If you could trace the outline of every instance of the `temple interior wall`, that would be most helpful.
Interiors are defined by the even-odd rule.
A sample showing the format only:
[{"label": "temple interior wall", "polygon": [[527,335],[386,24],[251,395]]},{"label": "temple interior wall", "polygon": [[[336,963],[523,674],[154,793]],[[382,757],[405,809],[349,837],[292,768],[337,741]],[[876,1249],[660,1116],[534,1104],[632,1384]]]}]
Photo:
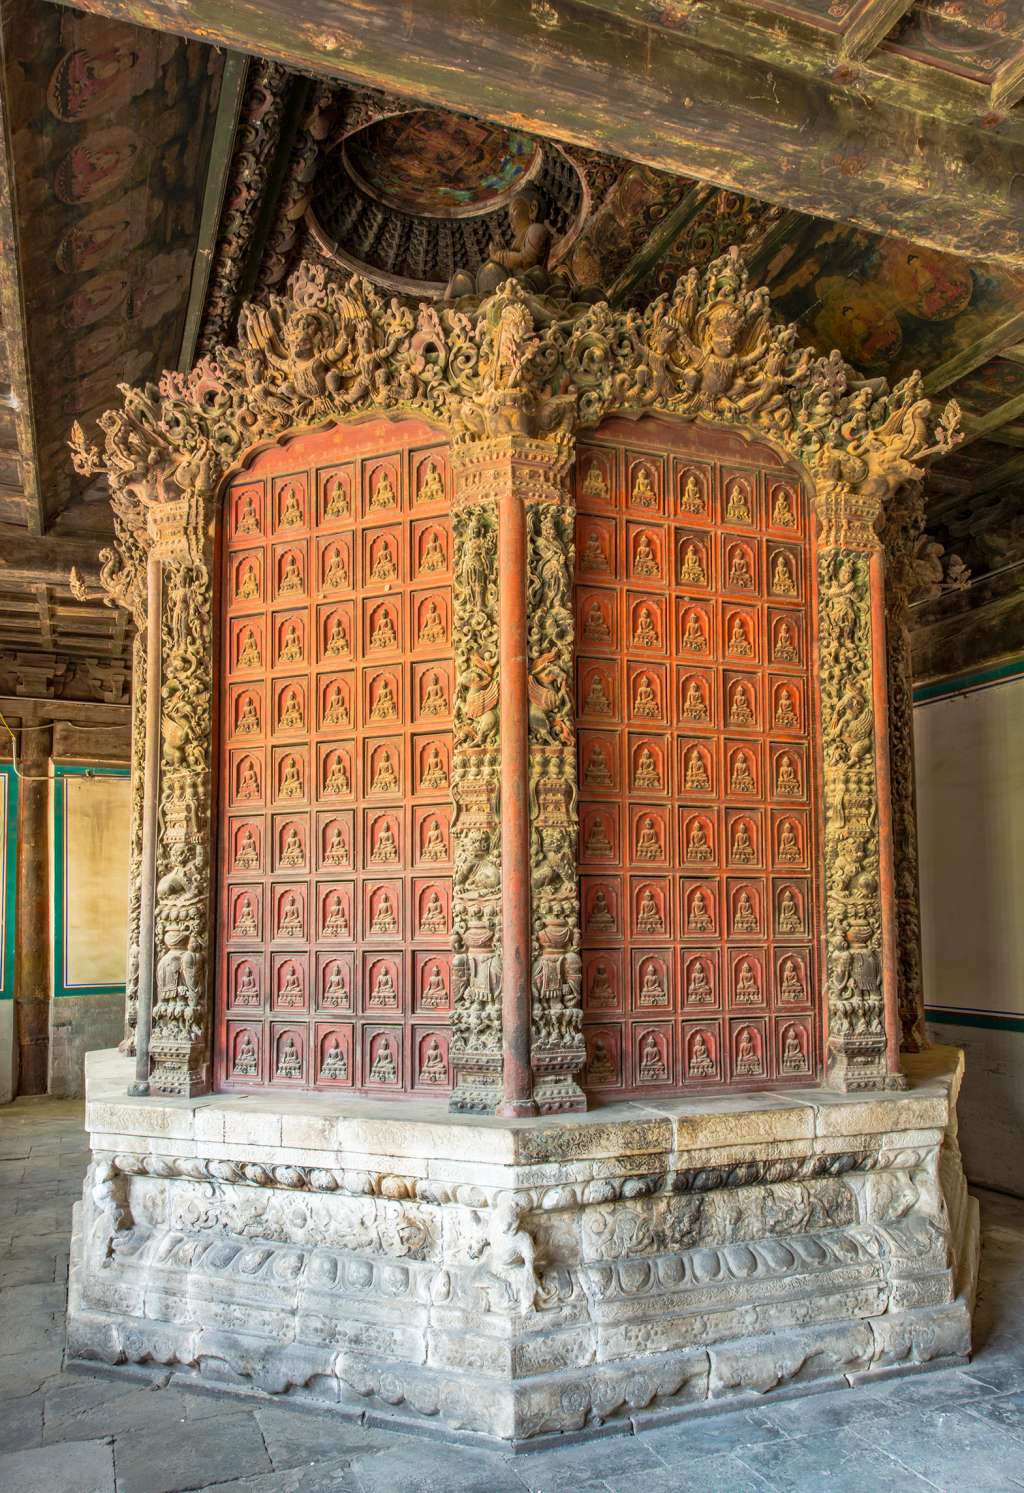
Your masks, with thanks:
[{"label": "temple interior wall", "polygon": [[914,714],[921,865],[922,930],[926,1010],[933,1040],[961,1045],[967,1054],[966,1078],[961,1097],[961,1141],[967,1173],[972,1182],[1024,1195],[1024,1162],[1018,1141],[1024,1117],[1024,922],[1019,914],[1024,896],[1024,860],[1020,850],[1024,828],[1024,762],[1019,745],[1024,727],[1024,677],[918,703]]},{"label": "temple interior wall", "polygon": [[0,700],[5,720],[25,731],[16,771],[7,751],[0,762],[0,883],[3,893],[0,921],[0,1104],[20,1093],[83,1094],[85,1053],[117,1045],[123,1033],[127,887],[127,707],[20,698]]}]

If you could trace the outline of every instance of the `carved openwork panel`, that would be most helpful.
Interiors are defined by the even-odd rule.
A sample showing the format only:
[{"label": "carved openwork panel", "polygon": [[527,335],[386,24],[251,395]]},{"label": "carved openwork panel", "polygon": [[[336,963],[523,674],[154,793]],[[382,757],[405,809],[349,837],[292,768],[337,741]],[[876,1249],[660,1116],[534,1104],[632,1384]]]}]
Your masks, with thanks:
[{"label": "carved openwork panel", "polygon": [[446,447],[422,421],[382,422],[306,437],[260,457],[226,489],[223,516],[220,848],[219,1079],[223,1085],[363,1090],[368,1093],[442,1093],[449,1090],[452,697],[450,484]]},{"label": "carved openwork panel", "polygon": [[631,423],[610,420],[578,448],[576,624],[580,823],[579,850],[587,1088],[603,1095],[661,1089],[813,1080],[820,1070],[819,976],[814,951],[817,913],[812,591],[810,512],[800,480],[770,451],[727,434],[653,420]]}]

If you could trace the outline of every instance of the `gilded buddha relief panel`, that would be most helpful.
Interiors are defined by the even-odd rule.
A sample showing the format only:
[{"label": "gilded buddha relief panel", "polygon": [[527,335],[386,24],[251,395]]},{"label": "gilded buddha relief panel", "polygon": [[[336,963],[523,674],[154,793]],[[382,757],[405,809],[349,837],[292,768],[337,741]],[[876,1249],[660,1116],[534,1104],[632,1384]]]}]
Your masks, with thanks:
[{"label": "gilded buddha relief panel", "polygon": [[446,1093],[450,1090],[451,734],[452,695],[450,478],[445,444],[422,421],[376,422],[301,438],[257,458],[226,490],[223,522],[218,1026],[217,1071],[221,1086],[344,1089],[375,1093]]},{"label": "gilded buddha relief panel", "polygon": [[810,516],[803,485],[770,451],[727,434],[653,420],[608,422],[578,449],[576,607],[582,957],[588,1089],[595,1098],[660,1090],[813,1081],[821,1072],[821,1028],[818,994],[815,763]]}]

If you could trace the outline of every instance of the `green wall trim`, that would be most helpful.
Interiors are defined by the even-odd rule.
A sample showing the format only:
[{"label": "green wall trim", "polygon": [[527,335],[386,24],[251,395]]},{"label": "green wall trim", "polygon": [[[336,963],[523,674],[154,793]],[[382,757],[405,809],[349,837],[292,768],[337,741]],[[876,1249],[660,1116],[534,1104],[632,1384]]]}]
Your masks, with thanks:
[{"label": "green wall trim", "polygon": [[67,886],[66,779],[77,777],[130,777],[129,767],[61,763],[54,766],[53,824],[53,857],[54,879],[53,912],[53,981],[55,997],[125,994],[126,983],[90,985],[67,985],[66,980],[68,950],[65,911],[65,896]]},{"label": "green wall trim", "polygon": [[925,1006],[925,1020],[938,1024],[965,1026],[993,1030],[1012,1030],[1024,1035],[1024,1014],[1004,1013],[991,1013],[954,1008]]},{"label": "green wall trim", "polygon": [[1024,675],[1024,656],[982,670],[963,674],[917,686],[913,691],[913,704],[921,704],[1012,679]]},{"label": "green wall trim", "polygon": [[0,999],[13,999],[17,904],[17,850],[19,781],[12,763],[0,763],[0,794],[4,807],[5,834],[0,849],[0,925],[2,932],[0,943]]}]

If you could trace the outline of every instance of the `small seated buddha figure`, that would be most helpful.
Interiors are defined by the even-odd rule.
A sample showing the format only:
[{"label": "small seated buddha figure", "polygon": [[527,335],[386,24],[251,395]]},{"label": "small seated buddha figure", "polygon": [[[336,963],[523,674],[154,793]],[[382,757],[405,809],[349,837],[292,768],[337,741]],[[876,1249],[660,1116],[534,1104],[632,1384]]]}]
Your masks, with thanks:
[{"label": "small seated buddha figure", "polygon": [[332,1035],[329,1045],[325,1049],[320,1071],[320,1078],[327,1079],[342,1080],[346,1078],[348,1071],[346,1057],[338,1042],[336,1037]]},{"label": "small seated buddha figure", "polygon": [[446,919],[444,909],[436,889],[431,891],[429,898],[420,923],[421,931],[428,933],[438,933],[446,931]]},{"label": "small seated buddha figure", "polygon": [[689,982],[687,988],[687,998],[690,1003],[703,1004],[710,1003],[713,999],[713,991],[707,976],[706,968],[702,959],[695,959],[691,967]]},{"label": "small seated buddha figure", "polygon": [[690,1045],[687,1069],[689,1075],[696,1077],[708,1077],[714,1074],[714,1064],[707,1047],[706,1040],[701,1032],[697,1032],[692,1039]]},{"label": "small seated buddha figure", "polygon": [[634,714],[640,717],[657,716],[657,699],[651,684],[650,677],[645,673],[638,675],[634,697]]},{"label": "small seated buddha figure", "polygon": [[294,1041],[290,1035],[286,1035],[281,1047],[275,1076],[286,1078],[295,1078],[301,1075],[301,1061],[299,1053],[295,1046]]},{"label": "small seated buddha figure", "polygon": [[427,1084],[446,1084],[448,1080],[448,1070],[439,1044],[436,1038],[430,1037],[423,1063],[418,1076],[420,1082]]},{"label": "small seated buddha figure", "polygon": [[636,849],[636,856],[638,860],[652,860],[659,859],[663,853],[662,845],[653,818],[647,816],[644,820],[639,833]]},{"label": "small seated buddha figure", "polygon": [[445,1006],[447,1002],[447,992],[439,965],[434,963],[424,990],[421,1003],[425,1008],[434,1009]]},{"label": "small seated buddha figure", "polygon": [[434,788],[446,786],[447,782],[447,776],[442,758],[437,747],[432,746],[425,765],[422,782],[425,787]]},{"label": "small seated buddha figure", "polygon": [[398,1077],[392,1048],[388,1036],[384,1035],[382,1039],[372,1066],[369,1077],[372,1082],[387,1083],[394,1083]]},{"label": "small seated buddha figure", "polygon": [[668,1073],[657,1042],[652,1032],[648,1034],[641,1048],[639,1074],[640,1082],[655,1082],[668,1080]]},{"label": "small seated buddha figure", "polygon": [[634,786],[641,789],[650,788],[660,789],[662,785],[656,762],[649,748],[645,745],[641,750],[636,766],[634,781]]},{"label": "small seated buddha figure", "polygon": [[644,1005],[665,1005],[667,1000],[666,990],[659,977],[656,966],[652,961],[647,964],[643,977],[641,987],[641,999]]},{"label": "small seated buddha figure", "polygon": [[737,1050],[735,1068],[736,1074],[751,1075],[757,1074],[762,1070],[750,1028],[743,1028],[740,1034]]},{"label": "small seated buddha figure", "polygon": [[335,892],[328,906],[324,929],[325,935],[336,937],[347,937],[349,932],[349,926],[344,907],[339,894]]},{"label": "small seated buddha figure", "polygon": [[508,216],[513,238],[512,246],[507,248],[493,239],[489,247],[488,258],[473,275],[467,270],[458,270],[447,285],[445,299],[454,300],[474,293],[481,296],[492,295],[507,279],[514,278],[534,292],[543,292],[550,283],[548,265],[553,239],[552,229],[541,220],[542,195],[531,183],[516,192],[509,205]]},{"label": "small seated buddha figure", "polygon": [[806,1071],[807,1064],[803,1049],[795,1028],[791,1026],[787,1030],[786,1036],[784,1040],[781,1066],[784,1071],[790,1073],[800,1073]]},{"label": "small seated buddha figure", "polygon": [[664,927],[662,917],[656,900],[650,888],[645,886],[642,894],[637,915],[637,928],[643,932],[664,932]]}]

